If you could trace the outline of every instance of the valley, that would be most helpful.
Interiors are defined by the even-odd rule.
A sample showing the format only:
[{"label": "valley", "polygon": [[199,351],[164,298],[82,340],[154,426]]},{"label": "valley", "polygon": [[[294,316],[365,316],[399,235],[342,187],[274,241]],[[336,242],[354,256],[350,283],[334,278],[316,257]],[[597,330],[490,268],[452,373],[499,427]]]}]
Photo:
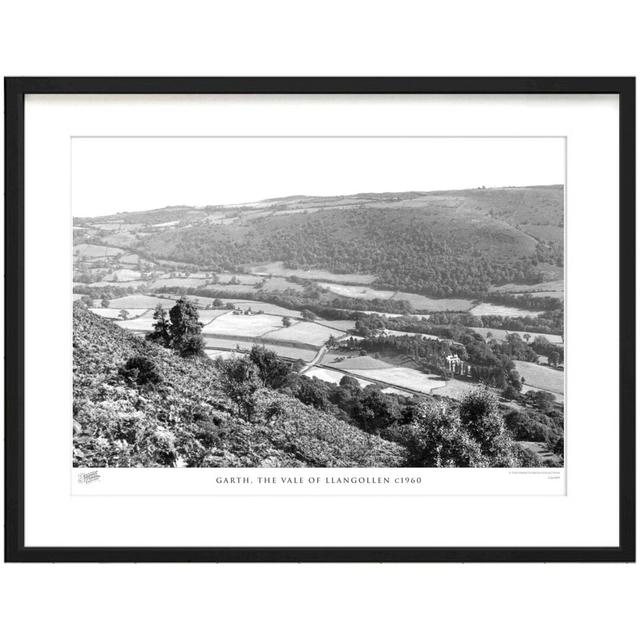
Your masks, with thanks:
[{"label": "valley", "polygon": [[400,407],[439,398],[455,406],[472,390],[488,388],[500,396],[505,419],[514,412],[548,425],[530,433],[519,427],[517,441],[529,444],[527,451],[544,450],[548,464],[559,464],[558,431],[564,404],[563,243],[562,187],[550,186],[423,193],[379,194],[327,197],[297,196],[234,206],[176,207],[93,218],[74,218],[73,298],[103,321],[144,339],[156,327],[155,309],[171,309],[180,298],[190,301],[197,311],[205,355],[217,363],[248,355],[257,346],[272,351],[310,385],[302,401],[322,409],[314,394],[329,396],[348,383],[369,394],[379,393]]}]

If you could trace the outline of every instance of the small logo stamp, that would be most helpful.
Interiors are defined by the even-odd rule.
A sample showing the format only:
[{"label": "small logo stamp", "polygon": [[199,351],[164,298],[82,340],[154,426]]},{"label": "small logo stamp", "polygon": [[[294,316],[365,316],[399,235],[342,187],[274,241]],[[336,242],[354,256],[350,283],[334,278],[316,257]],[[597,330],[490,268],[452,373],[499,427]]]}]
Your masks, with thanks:
[{"label": "small logo stamp", "polygon": [[89,484],[96,481],[100,480],[100,476],[98,471],[89,471],[91,472],[80,473],[78,476],[78,483],[83,484]]}]

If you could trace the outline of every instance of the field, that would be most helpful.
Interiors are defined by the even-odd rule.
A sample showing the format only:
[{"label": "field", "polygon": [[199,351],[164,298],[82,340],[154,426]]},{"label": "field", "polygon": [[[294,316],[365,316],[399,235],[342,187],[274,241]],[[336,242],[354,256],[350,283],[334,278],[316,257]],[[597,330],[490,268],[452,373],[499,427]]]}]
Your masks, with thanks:
[{"label": "field", "polygon": [[[235,350],[238,346],[242,352],[249,352],[256,344],[262,344],[260,337],[253,340],[239,340],[214,337],[204,335],[205,346],[205,350]],[[265,347],[277,353],[281,357],[295,360],[299,359],[309,363],[315,357],[317,352],[315,350],[292,347],[281,345],[264,344]]]},{"label": "field", "polygon": [[517,360],[513,360],[518,372],[525,380],[527,386],[561,395],[564,395],[564,371],[528,362]]},{"label": "field", "polygon": [[203,328],[203,334],[210,335],[248,337],[259,337],[267,332],[275,329],[282,328],[282,321],[281,317],[263,314],[253,315],[237,315],[230,313],[218,317]]},{"label": "field", "polygon": [[262,278],[256,275],[252,275],[237,273],[220,273],[220,272],[216,274],[219,284],[229,284],[231,279],[234,278],[241,284],[254,285],[264,280]]},{"label": "field", "polygon": [[141,272],[129,269],[122,268],[115,271],[111,274],[106,275],[103,279],[104,282],[125,282],[135,280],[139,280],[141,277]]},{"label": "field", "polygon": [[226,314],[230,314],[232,312],[230,310],[222,309],[207,309],[203,310],[199,310],[199,319],[201,323],[205,324],[209,323],[216,318]]},{"label": "field", "polygon": [[[561,404],[564,404],[564,394],[556,393],[547,390],[541,390],[550,394],[554,397],[555,401]],[[524,395],[530,391],[538,392],[542,389],[534,387],[523,383],[521,391]]]},{"label": "field", "polygon": [[75,256],[88,259],[97,258],[102,258],[110,256],[116,256],[125,253],[124,250],[114,247],[110,247],[98,245],[84,244],[79,244],[74,246],[73,251]]},{"label": "field", "polygon": [[270,274],[276,276],[288,277],[295,276],[306,279],[313,280],[322,280],[339,283],[371,284],[376,278],[374,275],[358,274],[337,274],[327,271],[319,269],[311,269],[307,270],[301,269],[288,269],[284,267],[282,262],[274,262],[266,264],[250,266],[250,272],[257,274]]},{"label": "field", "polygon": [[[312,367],[303,374],[304,376],[316,378],[323,381],[335,384],[339,384],[342,378],[348,374],[333,370],[316,367]],[[354,378],[358,381],[359,385],[363,388],[373,383],[358,378]]]},{"label": "field", "polygon": [[[263,337],[272,340],[287,342],[292,342],[319,347],[327,341],[332,334],[337,339],[341,338],[344,334],[343,332],[310,322],[299,322],[287,328],[282,328],[262,335]],[[278,322],[281,328],[281,320],[278,316]]]},{"label": "field", "polygon": [[320,281],[317,285],[335,294],[350,298],[365,299],[369,300],[378,299],[389,299],[395,295],[396,291],[386,290],[379,290],[361,286],[336,284],[329,282],[324,282]]},{"label": "field", "polygon": [[482,303],[469,310],[471,314],[476,316],[491,315],[510,317],[518,317],[535,316],[540,315],[541,311],[536,311],[516,308],[488,303]]},{"label": "field", "polygon": [[149,284],[149,288],[153,290],[162,288],[163,287],[174,287],[197,288],[205,285],[208,281],[207,279],[190,277],[184,278],[180,278],[176,277],[172,278],[168,277],[169,278],[159,278],[151,283]]},{"label": "field", "polygon": [[490,291],[508,293],[530,293],[537,292],[549,294],[553,292],[564,292],[564,279],[559,279],[541,283],[528,285],[529,284],[507,284],[490,288]]},{"label": "field", "polygon": [[337,330],[345,332],[355,329],[355,320],[330,320],[318,319],[317,321],[319,324],[327,326]]},{"label": "field", "polygon": [[[564,291],[552,291],[548,292],[532,292],[528,293],[528,295],[535,298],[538,297],[542,297],[555,298],[560,300],[564,300]],[[523,296],[526,294],[517,293],[516,296],[518,297]]]},{"label": "field", "polygon": [[471,391],[477,389],[478,385],[473,383],[452,378],[452,379],[446,381],[445,385],[433,390],[432,394],[434,395],[448,397],[459,401]]},{"label": "field", "polygon": [[538,333],[519,331],[508,331],[500,329],[470,327],[473,331],[481,335],[486,339],[489,333],[495,340],[504,341],[507,335],[513,333],[520,335],[520,337],[524,339],[525,334],[531,336],[529,341],[533,341],[538,336],[546,338],[550,343],[559,345],[563,344],[563,336],[559,335]]},{"label": "field", "polygon": [[269,292],[285,291],[285,290],[289,289],[300,292],[304,291],[304,286],[298,283],[292,282],[280,277],[274,277],[264,281],[262,291]]},{"label": "field", "polygon": [[143,332],[151,331],[155,322],[151,314],[147,314],[140,317],[128,320],[120,321],[116,321],[116,324],[121,327],[132,331]]},{"label": "field", "polygon": [[270,303],[253,301],[251,300],[230,298],[221,300],[225,303],[230,302],[239,309],[245,310],[250,309],[254,311],[261,311],[266,314],[286,316],[293,318],[301,318],[301,312],[299,311],[289,309],[276,305]]},{"label": "field", "polygon": [[372,370],[387,368],[391,368],[394,366],[381,360],[368,356],[360,356],[343,359],[339,356],[328,352],[323,358],[322,363],[338,369],[347,370],[353,369]]},{"label": "field", "polygon": [[421,393],[428,394],[434,389],[444,386],[445,382],[438,376],[422,373],[410,368],[402,367],[391,367],[380,369],[347,369],[346,371],[355,375],[361,375],[385,384],[397,385],[407,389]]},{"label": "field", "polygon": [[[110,318],[112,319],[121,317],[119,315],[123,309],[119,308],[90,308],[89,310],[95,314],[105,318]],[[128,308],[130,309],[125,309],[129,315],[129,320],[147,313],[148,310],[144,309],[136,308]]]},{"label": "field", "polygon": [[159,304],[161,304],[163,308],[168,309],[175,305],[175,299],[167,299],[144,295],[130,295],[111,300],[109,306],[113,309],[120,309],[124,308],[129,309],[153,309]]},{"label": "field", "polygon": [[474,305],[473,301],[460,298],[445,298],[439,299],[435,298],[431,298],[418,294],[398,291],[392,298],[394,300],[405,300],[409,302],[414,309],[434,312],[445,311],[468,311]]}]

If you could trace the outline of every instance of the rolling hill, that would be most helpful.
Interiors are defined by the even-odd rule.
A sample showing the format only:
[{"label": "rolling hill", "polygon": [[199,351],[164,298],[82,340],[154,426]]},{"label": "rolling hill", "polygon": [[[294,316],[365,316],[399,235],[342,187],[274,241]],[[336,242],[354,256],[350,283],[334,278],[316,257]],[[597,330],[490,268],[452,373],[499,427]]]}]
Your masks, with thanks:
[{"label": "rolling hill", "polygon": [[454,191],[363,194],[330,197],[292,196],[236,206],[172,207],[145,212],[123,213],[95,219],[75,218],[77,241],[92,242],[134,250],[148,259],[188,263],[213,271],[241,271],[251,264],[280,261],[289,269],[322,269],[341,274],[367,274],[375,277],[375,287],[397,289],[439,297],[454,296],[482,297],[492,288],[510,283],[529,284],[556,279],[563,263],[564,189],[559,185]]}]

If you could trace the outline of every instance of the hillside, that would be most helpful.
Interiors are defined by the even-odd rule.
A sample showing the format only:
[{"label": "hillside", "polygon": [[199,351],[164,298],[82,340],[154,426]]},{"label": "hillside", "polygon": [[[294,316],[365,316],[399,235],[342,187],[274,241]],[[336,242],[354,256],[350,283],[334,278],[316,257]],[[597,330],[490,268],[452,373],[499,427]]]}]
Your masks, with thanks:
[{"label": "hillside", "polygon": [[168,260],[196,265],[204,269],[231,272],[244,270],[251,264],[280,261],[289,269],[324,269],[334,273],[373,276],[376,288],[396,289],[440,297],[453,296],[483,296],[493,287],[511,283],[532,284],[556,278],[563,261],[563,230],[564,190],[560,185],[422,193],[418,192],[367,194],[328,197],[294,196],[235,206],[173,207],[146,212],[124,213],[97,219],[76,219],[76,240],[130,249],[151,260]]},{"label": "hillside", "polygon": [[[220,467],[371,467],[402,466],[406,452],[403,447],[366,433],[325,413],[317,411],[288,396],[266,389],[260,391],[260,411],[252,423],[238,416],[234,403],[222,392],[215,363],[206,358],[183,359],[116,326],[109,320],[98,317],[76,303],[74,307],[73,371],[74,375],[74,466],[145,467],[199,466]],[[131,356],[143,356],[154,362],[162,380],[155,385],[127,382],[119,370]]]}]

